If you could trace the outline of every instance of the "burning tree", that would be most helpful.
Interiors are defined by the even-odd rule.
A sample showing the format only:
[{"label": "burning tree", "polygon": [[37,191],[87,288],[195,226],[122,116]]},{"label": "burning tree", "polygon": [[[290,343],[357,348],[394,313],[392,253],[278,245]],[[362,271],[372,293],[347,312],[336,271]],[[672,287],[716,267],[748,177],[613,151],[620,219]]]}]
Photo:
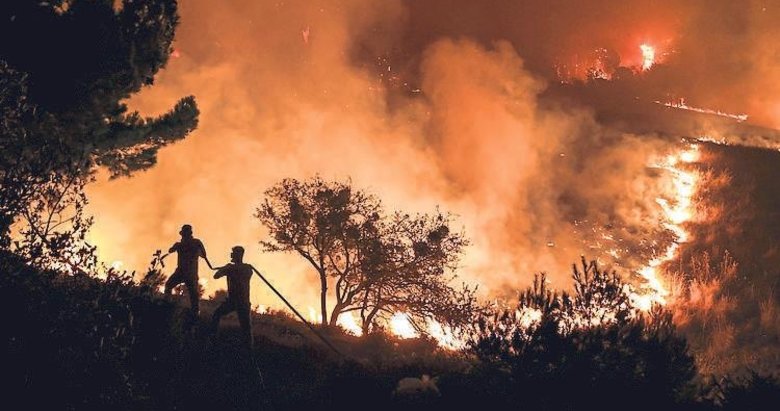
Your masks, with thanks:
[{"label": "burning tree", "polygon": [[[320,280],[321,323],[335,325],[341,313],[359,312],[363,331],[367,332],[378,319],[387,318],[397,311],[405,311],[416,319],[433,318],[450,323],[461,322],[474,310],[475,300],[473,291],[465,287],[458,289],[451,287],[448,272],[454,270],[467,242],[463,234],[450,229],[452,217],[438,212],[434,215],[385,214],[381,202],[373,195],[352,188],[350,182],[326,182],[318,176],[306,181],[286,179],[266,191],[266,201],[257,209],[256,216],[269,230],[273,240],[260,242],[267,251],[297,252],[315,268]],[[334,300],[329,317],[327,311],[328,288],[332,283]]]}]

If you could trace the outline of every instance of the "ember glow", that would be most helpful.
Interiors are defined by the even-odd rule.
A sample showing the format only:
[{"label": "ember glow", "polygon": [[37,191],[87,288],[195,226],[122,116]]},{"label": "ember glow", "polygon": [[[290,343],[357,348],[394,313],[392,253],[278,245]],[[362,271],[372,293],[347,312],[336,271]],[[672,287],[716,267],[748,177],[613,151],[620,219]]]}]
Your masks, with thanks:
[{"label": "ember glow", "polygon": [[430,337],[436,340],[440,347],[451,350],[460,350],[466,348],[467,344],[466,340],[462,335],[461,330],[457,330],[433,320],[429,319],[427,332]]},{"label": "ember glow", "polygon": [[360,326],[352,313],[348,312],[349,313],[344,313],[339,317],[337,321],[337,325],[341,326],[344,330],[353,335],[358,336],[362,336],[363,332]]},{"label": "ember glow", "polygon": [[316,310],[312,307],[308,307],[308,320],[313,323],[315,323],[318,321],[319,315]]},{"label": "ember glow", "polygon": [[[435,340],[439,347],[449,350],[460,350],[467,347],[467,340],[462,330],[451,327],[429,318],[426,323],[422,333],[426,336]],[[415,338],[420,337],[421,334],[410,321],[408,316],[402,312],[397,312],[391,318],[389,322],[390,332],[397,337],[403,339]]]}]

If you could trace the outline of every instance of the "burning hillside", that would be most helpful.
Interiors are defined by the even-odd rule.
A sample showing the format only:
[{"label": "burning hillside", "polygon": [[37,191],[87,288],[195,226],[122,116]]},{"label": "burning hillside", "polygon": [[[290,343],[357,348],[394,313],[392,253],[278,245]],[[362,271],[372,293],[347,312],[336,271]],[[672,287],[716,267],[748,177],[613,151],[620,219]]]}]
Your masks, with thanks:
[{"label": "burning hillside", "polygon": [[780,5],[768,0],[602,0],[575,7],[568,0],[387,0],[225,0],[114,0],[0,1],[0,290],[2,311],[12,313],[3,328],[5,354],[1,373],[12,402],[39,409],[351,409],[368,405],[378,409],[528,408],[541,410],[612,409],[728,411],[762,409],[780,399],[780,210]]},{"label": "burning hillside", "polygon": [[[285,177],[303,178],[318,174],[331,178],[350,177],[356,186],[369,188],[394,208],[420,212],[439,206],[458,215],[472,242],[458,275],[471,284],[479,284],[484,297],[506,297],[530,282],[533,272],[548,271],[553,282],[565,285],[570,263],[584,253],[633,277],[636,305],[647,310],[651,303],[673,303],[674,291],[668,271],[682,270],[695,249],[720,255],[734,237],[715,230],[704,236],[699,227],[722,227],[724,214],[703,212],[700,206],[710,200],[710,171],[731,155],[730,147],[713,147],[700,141],[723,139],[736,144],[773,146],[778,124],[777,62],[769,58],[777,48],[776,5],[759,0],[737,5],[733,2],[670,1],[661,8],[655,1],[605,1],[583,11],[563,1],[499,1],[486,5],[474,1],[229,2],[219,9],[204,1],[182,3],[182,24],[177,35],[176,55],[153,87],[128,102],[145,113],[157,113],[181,94],[197,94],[202,110],[199,128],[188,141],[161,152],[156,167],[130,179],[102,180],[90,188],[91,209],[98,215],[92,237],[104,259],[140,270],[153,250],[170,246],[181,223],[192,223],[214,261],[226,259],[231,245],[246,245],[249,260],[268,271],[275,282],[304,307],[315,304],[317,291],[305,263],[291,256],[260,254],[255,244],[269,235],[251,216],[265,189]],[[255,303],[273,301],[267,291],[255,291]],[[739,263],[748,265],[754,256],[739,254]],[[393,321],[404,329],[402,313]]]}]

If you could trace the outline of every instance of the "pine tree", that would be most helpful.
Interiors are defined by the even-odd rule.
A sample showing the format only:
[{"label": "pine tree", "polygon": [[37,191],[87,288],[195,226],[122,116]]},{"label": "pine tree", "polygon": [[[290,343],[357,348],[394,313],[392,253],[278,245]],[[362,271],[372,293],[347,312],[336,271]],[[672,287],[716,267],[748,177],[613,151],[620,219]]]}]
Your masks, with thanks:
[{"label": "pine tree", "polygon": [[0,249],[8,249],[11,245],[9,230],[13,223],[22,219],[22,233],[33,233],[33,237],[23,236],[41,246],[16,249],[59,249],[63,235],[87,232],[90,219],[80,213],[62,218],[63,225],[53,225],[50,218],[39,219],[40,214],[59,215],[65,210],[82,210],[86,199],[81,192],[97,167],[106,167],[115,178],[154,166],[159,148],[185,137],[197,126],[198,110],[193,96],[183,97],[168,113],[156,118],[142,118],[138,112],[129,112],[125,100],[153,82],[154,76],[168,61],[178,20],[176,0],[57,0],[53,1],[7,0],[0,3],[0,112]]},{"label": "pine tree", "polygon": [[[156,118],[143,118],[136,112],[128,112],[125,100],[145,86],[151,85],[155,75],[166,63],[171,52],[175,30],[178,23],[177,4],[176,0],[156,0],[148,1],[126,0],[116,3],[112,1],[64,0],[45,2],[22,0],[5,0],[0,5],[0,38],[9,40],[0,41],[0,58],[12,69],[24,75],[27,91],[26,102],[34,107],[35,115],[24,125],[28,134],[38,134],[36,145],[56,143],[67,148],[66,157],[48,161],[57,171],[75,168],[86,173],[95,165],[107,166],[116,177],[153,166],[159,148],[184,137],[197,126],[198,109],[192,96],[182,98],[168,113]],[[30,140],[3,141],[7,144],[29,145]]]}]

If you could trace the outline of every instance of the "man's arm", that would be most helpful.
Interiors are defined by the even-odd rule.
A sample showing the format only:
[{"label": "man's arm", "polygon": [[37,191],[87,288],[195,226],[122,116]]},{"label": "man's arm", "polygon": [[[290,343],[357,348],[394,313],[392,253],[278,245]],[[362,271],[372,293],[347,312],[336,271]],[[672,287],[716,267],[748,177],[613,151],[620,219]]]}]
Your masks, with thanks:
[{"label": "man's arm", "polygon": [[217,272],[215,273],[213,278],[215,279],[219,279],[220,278],[228,275],[228,271],[226,268],[229,266],[227,265],[224,266],[216,268]]},{"label": "man's arm", "polygon": [[172,246],[170,247],[169,252],[159,257],[159,260],[163,268],[164,267],[165,267],[164,261],[167,256],[168,256],[175,251],[179,251],[178,250],[179,243],[177,242]]},{"label": "man's arm", "polygon": [[215,270],[215,269],[212,265],[207,257],[205,247],[202,242],[203,241],[198,240],[200,251],[200,256],[205,259],[205,260],[207,264],[210,269]]}]

